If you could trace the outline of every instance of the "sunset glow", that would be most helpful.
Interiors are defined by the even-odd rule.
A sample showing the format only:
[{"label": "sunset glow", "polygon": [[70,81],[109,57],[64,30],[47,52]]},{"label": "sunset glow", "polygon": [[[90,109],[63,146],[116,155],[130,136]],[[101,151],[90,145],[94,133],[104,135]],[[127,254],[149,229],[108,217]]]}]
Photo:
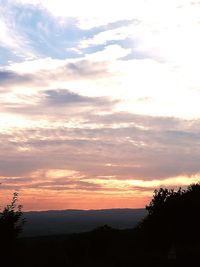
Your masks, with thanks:
[{"label": "sunset glow", "polygon": [[19,192],[19,198],[25,210],[74,209],[129,208],[143,207],[148,203],[155,189],[160,187],[179,188],[200,181],[200,102],[200,55],[199,51],[200,43],[200,2],[195,0],[148,1],[144,0],[103,1],[89,0],[80,1],[52,0],[1,0],[0,5],[0,140],[1,144],[0,157],[0,202],[2,206],[9,202],[14,191]]}]

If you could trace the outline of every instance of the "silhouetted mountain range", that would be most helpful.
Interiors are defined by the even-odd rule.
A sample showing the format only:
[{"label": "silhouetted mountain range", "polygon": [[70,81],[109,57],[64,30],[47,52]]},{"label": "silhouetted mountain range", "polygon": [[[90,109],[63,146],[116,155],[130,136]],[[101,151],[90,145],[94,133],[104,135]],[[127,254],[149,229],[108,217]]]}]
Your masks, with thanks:
[{"label": "silhouetted mountain range", "polygon": [[103,210],[58,210],[34,212],[25,212],[24,216],[27,222],[24,227],[24,230],[22,236],[39,236],[50,235],[65,234],[77,232],[84,232],[93,230],[95,228],[106,224],[114,228],[120,229],[131,228],[135,227],[138,222],[146,215],[146,209],[105,209]]}]

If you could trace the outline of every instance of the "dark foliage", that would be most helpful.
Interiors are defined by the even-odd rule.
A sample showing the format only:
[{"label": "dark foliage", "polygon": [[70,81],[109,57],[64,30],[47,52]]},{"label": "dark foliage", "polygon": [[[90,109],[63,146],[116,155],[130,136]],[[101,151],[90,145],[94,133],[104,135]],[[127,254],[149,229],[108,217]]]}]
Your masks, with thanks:
[{"label": "dark foliage", "polygon": [[102,267],[141,267],[194,266],[199,266],[200,244],[200,218],[199,214],[200,210],[200,184],[195,184],[190,186],[185,190],[181,189],[175,190],[161,188],[155,191],[151,202],[146,208],[148,213],[142,222],[136,228],[127,230],[117,230],[105,225],[90,232],[77,234],[55,236],[28,238],[18,239],[18,248],[19,254],[23,250],[23,260],[19,262],[19,266],[31,266],[44,267],[56,266],[79,267],[91,266]]},{"label": "dark foliage", "polygon": [[4,236],[5,234],[6,239],[15,239],[22,230],[23,226],[25,220],[22,217],[22,205],[16,205],[18,194],[16,193],[13,194],[13,200],[12,198],[11,204],[7,205],[4,209],[0,214],[0,232],[1,236]]},{"label": "dark foliage", "polygon": [[[200,227],[199,229],[200,221],[200,184],[192,184],[185,190],[179,188],[178,191],[160,188],[159,190],[155,190],[153,198],[149,205],[146,207],[148,214],[138,227],[138,232],[144,246],[149,247],[154,251],[160,252],[160,254],[165,253],[169,254],[172,249],[177,260],[185,261],[197,260],[197,251],[200,252]],[[196,259],[193,254],[193,252],[196,256]]]},{"label": "dark foliage", "polygon": [[20,233],[22,231],[25,220],[25,219],[21,217],[23,216],[22,211],[22,207],[21,205],[17,205],[17,200],[18,194],[14,192],[13,197],[11,203],[4,208],[2,212],[0,212],[0,231],[1,249],[1,253],[3,254],[7,264],[12,262],[15,253],[16,245],[16,239],[17,237]]},{"label": "dark foliage", "polygon": [[199,238],[200,231],[198,225],[200,225],[200,218],[199,214],[200,210],[200,184],[194,184],[189,186],[186,190],[182,190],[180,187],[178,191],[160,188],[159,190],[155,190],[153,198],[149,205],[146,207],[148,214],[138,227],[143,231],[148,232],[160,239],[164,237],[169,242],[189,241],[189,239],[193,240]]}]

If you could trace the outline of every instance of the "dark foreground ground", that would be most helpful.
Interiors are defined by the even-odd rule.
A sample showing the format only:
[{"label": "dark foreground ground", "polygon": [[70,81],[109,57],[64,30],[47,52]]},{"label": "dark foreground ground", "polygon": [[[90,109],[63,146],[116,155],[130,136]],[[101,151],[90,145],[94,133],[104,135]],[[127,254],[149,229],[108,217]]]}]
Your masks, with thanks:
[{"label": "dark foreground ground", "polygon": [[186,240],[178,242],[175,244],[166,244],[163,241],[161,245],[155,240],[146,240],[140,236],[138,234],[136,230],[117,230],[104,226],[90,232],[77,234],[24,238],[18,239],[13,266],[30,267],[60,267],[64,266],[73,267],[140,267],[175,266],[200,266],[200,242],[191,242],[191,240]]}]

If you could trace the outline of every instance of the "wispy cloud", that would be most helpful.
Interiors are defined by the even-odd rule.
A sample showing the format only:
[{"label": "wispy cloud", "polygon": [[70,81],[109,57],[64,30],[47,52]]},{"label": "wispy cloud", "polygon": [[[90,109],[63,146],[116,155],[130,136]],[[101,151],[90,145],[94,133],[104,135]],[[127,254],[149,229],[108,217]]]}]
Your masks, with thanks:
[{"label": "wispy cloud", "polygon": [[3,0],[0,4],[0,52],[1,56],[0,69],[0,169],[1,189],[6,196],[14,189],[20,190],[29,208],[34,210],[40,199],[42,204],[38,209],[46,208],[50,205],[61,208],[76,207],[82,208],[123,206],[139,206],[144,205],[155,187],[167,185],[172,187],[183,186],[198,180],[200,151],[199,150],[199,127],[200,123],[199,94],[200,78],[199,74],[200,60],[199,52],[200,40],[198,33],[200,29],[199,18],[200,5],[198,1],[182,0],[168,1],[164,2],[159,0],[147,1],[128,0],[122,1],[100,1],[28,0]]},{"label": "wispy cloud", "polygon": [[30,40],[28,40],[24,34],[17,26],[15,7],[12,5],[10,1],[3,1],[3,2],[0,6],[0,45],[4,48],[9,49],[13,55],[13,59],[17,59],[19,60],[20,58],[25,59],[32,59],[36,57],[37,53],[35,49],[30,45]]},{"label": "wispy cloud", "polygon": [[[135,179],[140,178],[147,179],[158,179],[186,175],[190,176],[196,174],[200,171],[198,161],[200,155],[197,147],[199,133],[198,129],[199,121],[185,121],[174,119],[157,119],[143,116],[139,117],[132,117],[131,121],[126,121],[130,126],[123,126],[124,122],[117,115],[113,117],[113,121],[105,126],[102,120],[102,116],[95,119],[95,125],[88,121],[87,113],[82,113],[78,126],[70,125],[70,116],[71,112],[69,112],[69,116],[63,117],[63,122],[60,121],[60,127],[51,127],[51,121],[48,128],[39,127],[36,129],[27,129],[15,131],[10,130],[6,133],[1,133],[2,146],[1,159],[1,171],[8,174],[21,172],[21,174],[25,173],[28,169],[34,171],[34,169],[47,168],[52,165],[57,169],[62,169],[63,167],[80,172],[85,176],[92,177],[100,175],[105,176],[114,176],[120,179]],[[5,151],[14,151],[5,158]],[[66,118],[68,124],[63,123]],[[78,114],[76,119],[80,118],[80,114]],[[105,114],[105,122],[107,119]],[[152,121],[151,126],[149,122]],[[38,152],[40,156],[38,159]]]}]

